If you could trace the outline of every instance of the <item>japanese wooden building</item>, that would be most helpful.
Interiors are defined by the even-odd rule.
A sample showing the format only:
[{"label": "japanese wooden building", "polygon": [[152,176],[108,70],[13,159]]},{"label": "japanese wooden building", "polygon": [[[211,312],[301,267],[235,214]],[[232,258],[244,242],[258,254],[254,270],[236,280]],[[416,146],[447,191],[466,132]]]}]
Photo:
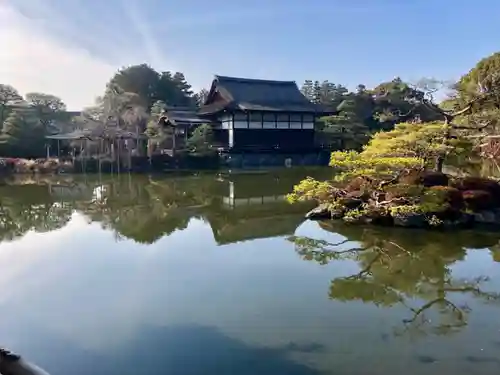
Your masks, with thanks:
[{"label": "japanese wooden building", "polygon": [[240,78],[222,76],[215,76],[205,103],[196,111],[180,113],[175,110],[166,113],[166,123],[173,125],[178,124],[180,133],[186,134],[199,123],[207,123],[211,125],[214,131],[216,143],[224,149],[237,151],[252,150],[268,151],[272,150],[297,151],[314,149],[315,130],[315,123],[317,118],[333,112],[311,102],[302,94],[294,81],[280,81]]},{"label": "japanese wooden building", "polygon": [[172,150],[184,148],[188,138],[196,127],[202,124],[209,124],[216,128],[216,124],[212,123],[211,119],[198,115],[193,109],[187,108],[176,107],[172,108],[169,108],[159,120],[162,125],[167,128],[169,133],[175,135],[168,139],[165,146]]}]

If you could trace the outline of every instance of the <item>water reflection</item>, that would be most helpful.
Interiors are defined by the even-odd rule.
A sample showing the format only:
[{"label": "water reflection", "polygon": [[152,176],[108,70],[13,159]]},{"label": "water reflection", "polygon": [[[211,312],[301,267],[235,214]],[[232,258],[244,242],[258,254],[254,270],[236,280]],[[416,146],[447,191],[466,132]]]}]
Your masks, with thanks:
[{"label": "water reflection", "polygon": [[[119,351],[110,351],[104,355],[76,346],[69,340],[62,340],[57,336],[35,329],[36,339],[23,347],[30,352],[34,348],[31,358],[43,363],[53,374],[90,375],[139,375],[143,374],[152,375],[174,374],[179,375],[206,375],[210,374],[231,375],[235,374],[248,375],[260,374],[265,375],[285,374],[296,375],[320,375],[320,372],[308,366],[292,361],[287,357],[292,353],[321,351],[321,345],[300,345],[292,343],[276,348],[255,347],[228,336],[215,327],[194,325],[181,325],[177,326],[141,326],[133,341],[124,342]],[[53,356],[54,352],[61,354]],[[45,345],[49,342],[50,346]]]},{"label": "water reflection", "polygon": [[479,232],[440,233],[367,228],[302,221],[306,207],[288,205],[282,198],[296,181],[312,172],[285,171],[267,175],[158,177],[132,176],[61,177],[36,180],[6,181],[0,188],[1,225],[0,262],[0,333],[1,343],[28,356],[56,375],[71,374],[230,374],[374,374],[401,373],[420,375],[431,372],[463,374],[496,374],[498,370],[498,293],[500,289],[499,234]]},{"label": "water reflection", "polygon": [[430,334],[445,335],[460,331],[466,326],[472,308],[468,303],[470,297],[477,301],[500,305],[500,293],[488,288],[489,276],[480,274],[460,277],[454,275],[452,266],[466,259],[467,249],[489,248],[494,260],[498,260],[499,234],[483,232],[456,232],[452,233],[413,231],[398,229],[363,228],[327,222],[320,224],[323,229],[344,236],[339,242],[333,243],[322,239],[294,236],[289,238],[295,245],[297,253],[305,260],[317,262],[322,265],[337,261],[352,261],[357,263],[358,269],[354,273],[334,278],[331,282],[328,293],[331,299],[342,301],[360,301],[378,306],[391,307],[399,305],[407,310],[399,326],[394,327],[394,335],[408,334],[414,336]]},{"label": "water reflection", "polygon": [[[225,177],[211,175],[170,178],[136,176],[53,178],[33,180],[22,178],[5,182],[0,188],[0,241],[11,240],[24,234],[28,231],[44,232],[62,228],[70,219],[74,211],[84,215],[92,222],[98,222],[105,228],[114,231],[117,239],[124,238],[131,239],[139,243],[150,244],[175,231],[185,229],[192,218],[199,218],[209,223],[218,244],[279,235],[292,234],[301,221],[305,208],[301,206],[289,206],[284,198],[291,186],[298,181],[304,172],[299,171],[269,175],[244,175]],[[312,172],[324,175],[323,171]]]}]

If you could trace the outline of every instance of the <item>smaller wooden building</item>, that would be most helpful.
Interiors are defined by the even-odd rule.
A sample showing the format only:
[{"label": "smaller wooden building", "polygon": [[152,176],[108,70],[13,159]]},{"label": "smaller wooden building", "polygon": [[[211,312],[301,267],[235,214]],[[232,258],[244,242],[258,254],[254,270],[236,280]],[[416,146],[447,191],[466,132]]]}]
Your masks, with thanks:
[{"label": "smaller wooden building", "polygon": [[209,124],[216,128],[217,124],[214,124],[210,118],[200,116],[195,109],[184,107],[173,107],[167,109],[163,115],[159,118],[159,124],[165,127],[172,136],[166,141],[169,145],[165,144],[165,147],[175,150],[184,149],[188,138],[189,138],[195,128],[202,124]]}]

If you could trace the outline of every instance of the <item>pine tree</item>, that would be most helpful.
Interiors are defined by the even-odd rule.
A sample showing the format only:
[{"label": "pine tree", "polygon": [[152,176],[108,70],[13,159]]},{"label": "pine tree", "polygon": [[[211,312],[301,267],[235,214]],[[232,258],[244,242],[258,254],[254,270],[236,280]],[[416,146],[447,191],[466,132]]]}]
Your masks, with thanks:
[{"label": "pine tree", "polygon": [[183,106],[191,106],[195,104],[194,98],[193,97],[193,93],[191,85],[187,83],[187,81],[183,73],[177,71],[173,76],[172,80],[178,89],[180,94],[179,101],[178,105]]},{"label": "pine tree", "polygon": [[323,130],[326,139],[340,139],[343,143],[343,147],[350,149],[357,149],[367,142],[370,131],[358,113],[358,104],[355,97],[352,94],[351,97],[346,98],[338,107],[339,113],[338,115],[330,116],[324,119],[324,126]]},{"label": "pine tree", "polygon": [[162,141],[167,138],[167,134],[161,125],[158,124],[159,119],[165,112],[167,108],[165,102],[161,101],[156,101],[153,105],[150,110],[150,118],[147,124],[146,130],[146,134],[151,138],[155,138],[157,140]]},{"label": "pine tree", "polygon": [[15,88],[9,85],[4,84],[0,84],[0,126],[5,121],[9,114],[9,108],[10,106],[19,102],[23,99]]},{"label": "pine tree", "polygon": [[213,152],[212,145],[214,140],[213,137],[213,131],[210,125],[202,124],[196,128],[193,132],[191,136],[188,140],[186,146],[193,152],[200,154],[207,154]]},{"label": "pine tree", "polygon": [[14,145],[18,144],[25,134],[25,124],[21,115],[18,110],[13,110],[15,111],[11,111],[7,118],[4,122],[2,128],[2,137],[4,141],[10,145]]},{"label": "pine tree", "polygon": [[318,104],[322,103],[321,102],[321,94],[322,90],[321,85],[319,81],[314,81],[313,88],[312,102]]},{"label": "pine tree", "polygon": [[197,107],[201,107],[205,102],[207,98],[209,93],[208,90],[204,89],[201,89],[198,93],[194,95],[196,101]]},{"label": "pine tree", "polygon": [[313,101],[314,97],[313,82],[312,80],[306,80],[303,84],[301,88],[301,91],[304,96],[311,101]]},{"label": "pine tree", "polygon": [[24,156],[42,155],[45,142],[45,132],[34,112],[30,107],[19,107],[10,112],[2,127],[2,133],[0,138],[0,142],[3,146],[8,148],[13,155]]}]

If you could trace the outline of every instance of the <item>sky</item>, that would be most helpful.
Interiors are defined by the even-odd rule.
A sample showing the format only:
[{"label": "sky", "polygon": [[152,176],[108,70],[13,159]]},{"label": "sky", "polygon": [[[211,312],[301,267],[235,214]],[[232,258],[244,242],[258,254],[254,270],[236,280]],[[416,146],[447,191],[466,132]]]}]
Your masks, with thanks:
[{"label": "sky", "polygon": [[240,0],[0,0],[0,82],[14,86],[23,94],[34,91],[49,93],[61,97],[72,111],[92,104],[114,72],[121,67],[146,62],[159,71],[182,71],[195,90],[208,87],[214,74],[255,78],[293,80],[300,83],[307,79],[340,83],[354,89],[359,82],[371,87],[398,76],[412,82],[424,77],[453,80],[470,70],[478,60],[500,50],[500,1],[492,0]]}]

